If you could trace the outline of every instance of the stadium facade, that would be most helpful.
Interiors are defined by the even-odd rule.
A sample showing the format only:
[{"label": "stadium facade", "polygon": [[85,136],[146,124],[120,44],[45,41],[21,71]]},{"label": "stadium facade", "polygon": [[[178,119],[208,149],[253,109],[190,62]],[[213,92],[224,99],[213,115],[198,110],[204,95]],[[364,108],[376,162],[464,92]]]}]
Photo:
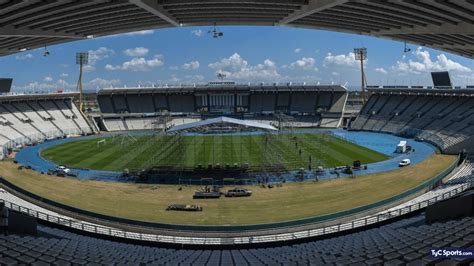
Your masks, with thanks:
[{"label": "stadium facade", "polygon": [[112,131],[126,129],[144,129],[151,128],[151,124],[156,118],[167,114],[172,118],[177,118],[174,124],[179,123],[180,118],[186,122],[225,115],[242,119],[260,120],[270,122],[275,120],[274,115],[279,113],[289,115],[297,121],[306,126],[337,127],[341,125],[345,104],[347,100],[347,92],[345,88],[338,86],[281,85],[224,85],[217,83],[210,85],[181,86],[166,88],[143,88],[105,89],[98,92],[97,100],[102,114],[94,119],[98,126]]}]

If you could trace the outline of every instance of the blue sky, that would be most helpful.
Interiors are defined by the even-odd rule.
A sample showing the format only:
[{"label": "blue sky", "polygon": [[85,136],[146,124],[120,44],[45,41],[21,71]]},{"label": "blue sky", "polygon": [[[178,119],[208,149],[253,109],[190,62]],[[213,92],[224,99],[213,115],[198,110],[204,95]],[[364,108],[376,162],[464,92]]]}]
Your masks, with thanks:
[{"label": "blue sky", "polygon": [[47,57],[43,56],[44,48],[0,58],[1,77],[14,77],[14,87],[16,91],[51,90],[62,89],[75,90],[78,74],[78,68],[75,64],[75,52],[80,51],[89,51],[92,63],[86,68],[85,79],[87,89],[157,84],[203,83],[216,80],[216,73],[225,73],[227,80],[240,83],[257,82],[299,82],[329,84],[333,83],[354,86],[360,84],[359,67],[352,54],[353,47],[368,47],[369,58],[366,64],[369,85],[431,85],[430,71],[449,70],[456,86],[474,84],[474,60],[410,44],[411,53],[403,53],[404,43],[363,36],[332,32],[281,27],[236,27],[219,27],[224,33],[224,37],[216,39],[207,34],[209,27],[191,27],[160,29],[80,41],[47,47],[51,54]]}]

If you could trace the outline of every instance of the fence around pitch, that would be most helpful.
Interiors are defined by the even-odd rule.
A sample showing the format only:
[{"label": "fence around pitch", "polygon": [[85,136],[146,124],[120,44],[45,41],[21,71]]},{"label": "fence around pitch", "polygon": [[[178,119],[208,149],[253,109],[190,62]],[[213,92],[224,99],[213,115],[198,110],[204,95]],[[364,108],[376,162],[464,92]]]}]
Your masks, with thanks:
[{"label": "fence around pitch", "polygon": [[18,211],[48,222],[95,234],[121,238],[135,240],[178,244],[207,245],[232,244],[246,244],[284,241],[312,237],[341,232],[348,230],[355,229],[385,221],[422,209],[437,202],[450,198],[463,192],[473,187],[473,182],[458,185],[452,189],[444,193],[414,204],[390,211],[347,222],[315,229],[279,234],[248,237],[235,237],[228,239],[217,238],[187,237],[182,237],[129,232],[119,229],[92,224],[68,218],[65,218],[41,212],[0,199],[0,202],[4,202],[5,206],[13,210]]}]

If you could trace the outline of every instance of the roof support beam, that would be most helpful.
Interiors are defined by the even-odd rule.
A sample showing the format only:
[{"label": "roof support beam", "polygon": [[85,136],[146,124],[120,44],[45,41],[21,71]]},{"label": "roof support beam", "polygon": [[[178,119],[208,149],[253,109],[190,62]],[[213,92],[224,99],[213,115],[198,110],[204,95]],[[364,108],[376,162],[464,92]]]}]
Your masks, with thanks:
[{"label": "roof support beam", "polygon": [[52,30],[30,29],[25,27],[19,28],[12,26],[5,26],[0,28],[0,37],[52,37],[72,39],[84,39],[88,37],[81,35],[76,35],[72,33],[68,33],[58,32]]},{"label": "roof support beam", "polygon": [[374,31],[370,34],[377,35],[382,35],[405,34],[447,34],[445,33],[454,34],[459,34],[474,35],[474,28],[472,24],[466,23],[459,23],[456,25],[448,24],[436,25],[418,26],[408,27],[394,28],[387,30]]},{"label": "roof support beam", "polygon": [[129,0],[129,2],[134,4],[139,7],[149,12],[175,26],[180,26],[180,25],[163,7],[158,4],[158,1],[148,0]]},{"label": "roof support beam", "polygon": [[348,0],[309,0],[309,4],[302,6],[302,8],[294,12],[288,16],[279,21],[278,25],[286,25],[299,19],[313,14],[345,3],[346,2],[348,2]]},{"label": "roof support beam", "polygon": [[448,50],[455,49],[470,50],[474,50],[474,45],[472,44],[464,44],[466,45],[460,44],[442,44],[444,45],[436,44],[430,44],[430,46],[439,49],[446,49]]}]

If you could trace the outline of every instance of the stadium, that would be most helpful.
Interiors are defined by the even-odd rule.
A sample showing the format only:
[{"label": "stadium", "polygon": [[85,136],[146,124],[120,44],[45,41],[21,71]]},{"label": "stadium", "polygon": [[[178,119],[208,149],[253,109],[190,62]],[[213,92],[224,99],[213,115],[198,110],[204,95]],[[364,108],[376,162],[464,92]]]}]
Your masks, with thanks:
[{"label": "stadium", "polygon": [[[341,85],[314,85],[303,83],[241,83],[222,81],[203,84],[104,88],[88,94],[82,90],[82,67],[87,64],[87,53],[80,52],[76,58],[81,70],[77,92],[18,94],[10,92],[12,79],[0,79],[0,150],[0,226],[0,265],[94,264],[223,265],[347,265],[470,265],[474,253],[472,193],[473,97],[472,85],[461,88],[452,85],[447,72],[433,73],[433,86],[368,86],[362,77],[362,91],[352,91]],[[124,1],[2,1],[0,56],[5,56],[40,47],[148,29],[210,25],[286,26],[354,33],[413,43],[472,58],[474,53],[473,38],[474,4],[470,1],[238,1],[166,1],[131,0]],[[433,251],[464,251],[463,256],[434,256]],[[364,50],[358,51],[363,76]],[[224,33],[214,31],[218,39]]]}]

